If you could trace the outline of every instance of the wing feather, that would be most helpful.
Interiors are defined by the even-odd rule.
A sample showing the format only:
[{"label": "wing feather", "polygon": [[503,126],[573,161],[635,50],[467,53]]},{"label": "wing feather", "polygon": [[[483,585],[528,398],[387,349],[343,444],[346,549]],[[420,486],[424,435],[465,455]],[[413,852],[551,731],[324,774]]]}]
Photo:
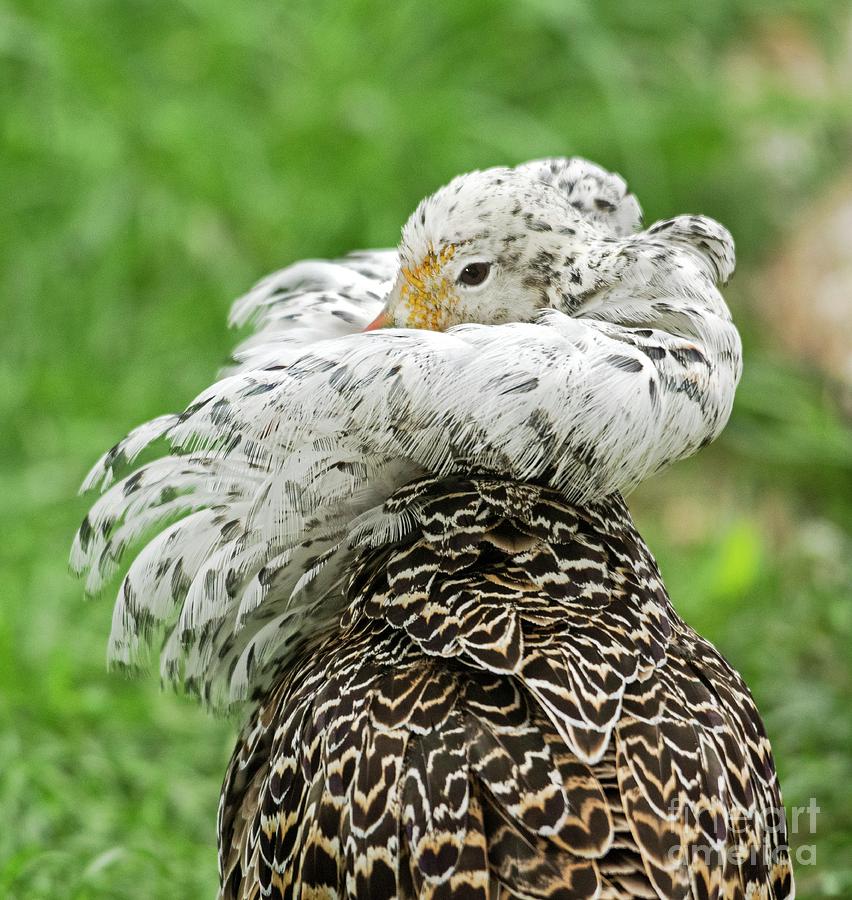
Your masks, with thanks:
[{"label": "wing feather", "polygon": [[[262,679],[274,661],[282,661],[316,620],[320,629],[339,605],[341,578],[354,545],[400,533],[411,526],[411,511],[383,512],[382,503],[399,487],[426,473],[488,470],[510,479],[546,482],[574,502],[587,503],[624,490],[717,436],[729,415],[740,366],[740,342],[714,281],[723,274],[727,241],[697,218],[635,234],[627,226],[633,206],[620,181],[574,179],[578,171],[540,162],[541,177],[555,179],[590,216],[593,206],[614,234],[608,263],[616,276],[570,315],[552,309],[535,322],[496,326],[464,325],[444,333],[396,330],[356,333],[381,305],[398,268],[396,251],[371,251],[337,260],[300,262],[265,279],[234,305],[233,322],[254,324],[255,332],[236,352],[236,364],[178,415],[163,416],[135,430],[101,459],[87,478],[86,487],[111,487],[83,523],[72,550],[72,567],[89,572],[88,589],[96,590],[115,572],[127,547],[180,516],[189,517],[135,567],[125,585],[139,607],[135,619],[116,618],[130,628],[149,601],[151,620],[161,621],[164,609],[177,610],[178,627],[168,636],[161,666],[164,676],[226,706],[264,686]],[[523,631],[512,614],[480,614],[483,627],[464,636],[466,652],[481,664],[508,671],[519,663]],[[310,546],[321,546],[329,576],[299,584]],[[565,555],[560,577],[551,573],[548,591],[575,591],[571,559]],[[164,440],[170,454],[125,474],[146,447]],[[113,642],[122,662],[132,661],[130,636],[120,626]],[[603,745],[579,724],[570,724],[591,755]],[[666,639],[651,619],[641,625],[650,649]],[[202,509],[215,509],[221,534],[215,538],[210,520],[193,516]],[[501,605],[496,596],[518,588],[492,584],[493,612]],[[455,565],[461,566],[474,545],[458,548]],[[165,597],[167,571],[174,572],[172,597]],[[589,546],[584,557],[613,551]],[[710,250],[695,253],[698,237]]]}]

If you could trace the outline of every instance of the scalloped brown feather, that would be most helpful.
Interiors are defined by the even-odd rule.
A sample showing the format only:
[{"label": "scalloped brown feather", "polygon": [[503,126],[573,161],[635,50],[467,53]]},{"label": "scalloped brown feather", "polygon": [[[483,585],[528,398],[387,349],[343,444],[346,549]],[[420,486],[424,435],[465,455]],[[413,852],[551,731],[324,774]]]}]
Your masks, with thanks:
[{"label": "scalloped brown feather", "polygon": [[397,491],[384,505],[389,515],[406,511],[417,523],[399,542],[362,551],[349,577],[348,605],[339,628],[307,642],[257,707],[234,753],[223,788],[219,818],[222,897],[462,897],[577,898],[794,896],[784,829],[766,828],[765,813],[782,807],[771,752],[758,714],[745,684],[713,647],[685,625],[669,602],[654,560],[638,534],[620,497],[578,508],[550,488],[485,476],[420,480]]}]

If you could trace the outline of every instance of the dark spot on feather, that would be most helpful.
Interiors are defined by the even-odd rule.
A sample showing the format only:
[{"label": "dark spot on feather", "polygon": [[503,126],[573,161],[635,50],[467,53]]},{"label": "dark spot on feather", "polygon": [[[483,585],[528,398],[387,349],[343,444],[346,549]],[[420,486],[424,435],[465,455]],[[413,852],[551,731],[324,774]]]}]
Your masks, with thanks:
[{"label": "dark spot on feather", "polygon": [[138,470],[125,480],[122,490],[125,497],[130,495],[139,489],[144,472],[143,470]]},{"label": "dark spot on feather", "polygon": [[539,219],[535,219],[531,213],[527,213],[524,217],[525,220],[529,229],[536,232],[548,232],[553,230],[551,224]]},{"label": "dark spot on feather", "polygon": [[79,538],[81,547],[85,552],[88,548],[92,534],[92,526],[89,518],[86,514],[79,527]]},{"label": "dark spot on feather", "polygon": [[697,385],[694,381],[688,378],[685,378],[676,386],[676,392],[685,394],[689,399],[700,403],[701,399],[701,395]]},{"label": "dark spot on feather", "polygon": [[220,531],[222,537],[226,540],[232,539],[240,530],[240,521],[237,519],[232,519],[221,526]]},{"label": "dark spot on feather", "polygon": [[452,844],[445,843],[436,851],[427,846],[416,859],[420,869],[426,877],[439,877],[452,869],[456,864],[458,857],[458,852]]},{"label": "dark spot on feather", "polygon": [[596,865],[590,861],[586,861],[585,864],[576,864],[571,867],[571,890],[574,895],[578,897],[593,897],[600,889],[599,878]]},{"label": "dark spot on feather", "polygon": [[534,831],[550,826],[559,821],[560,817],[564,814],[566,805],[563,795],[555,792],[551,797],[544,799],[542,807],[530,804],[524,812],[522,820],[527,827]]},{"label": "dark spot on feather", "polygon": [[239,589],[241,580],[239,574],[235,569],[232,568],[227,571],[225,579],[225,589],[229,598],[234,599],[236,596]]},{"label": "dark spot on feather", "polygon": [[105,466],[109,468],[116,469],[121,468],[126,462],[126,455],[124,450],[123,443],[118,443],[110,449],[106,455],[105,462]]},{"label": "dark spot on feather", "polygon": [[212,401],[212,397],[209,397],[202,401],[189,405],[179,417],[179,422],[183,422],[190,417],[202,409]]},{"label": "dark spot on feather", "polygon": [[543,249],[536,254],[531,260],[531,265],[537,267],[546,267],[555,261],[555,254]]},{"label": "dark spot on feather", "polygon": [[328,789],[333,796],[339,797],[343,796],[345,789],[343,779],[339,772],[331,772],[328,778]]},{"label": "dark spot on feather", "polygon": [[309,354],[296,361],[291,367],[291,372],[296,375],[321,373],[326,372],[338,365],[335,361],[318,357]]},{"label": "dark spot on feather", "polygon": [[502,395],[511,394],[520,394],[529,392],[533,390],[538,386],[539,382],[538,377],[532,377],[524,381],[502,391]]},{"label": "dark spot on feather", "polygon": [[329,376],[329,384],[338,389],[342,389],[348,386],[352,380],[352,374],[348,367],[344,365],[339,365],[337,369]]},{"label": "dark spot on feather", "polygon": [[186,594],[190,586],[191,582],[190,578],[185,573],[182,560],[178,558],[175,562],[171,578],[171,589],[174,597],[181,597]]},{"label": "dark spot on feather", "polygon": [[606,362],[618,369],[628,372],[638,372],[642,370],[642,363],[635,358],[616,354],[612,354],[606,357]]},{"label": "dark spot on feather", "polygon": [[552,444],[553,439],[552,428],[552,424],[547,413],[540,409],[536,409],[531,412],[524,424],[536,433],[540,440],[548,444]]},{"label": "dark spot on feather", "polygon": [[[387,898],[398,896],[398,890],[396,877],[385,861],[378,857],[372,857],[368,877],[363,873],[358,874],[354,895],[364,897]],[[336,865],[335,860],[335,869],[331,870],[335,872],[333,884],[335,891],[330,893],[336,893],[337,884]]]},{"label": "dark spot on feather", "polygon": [[497,260],[500,265],[506,268],[513,268],[521,259],[523,255],[521,251],[517,251],[510,253],[504,253],[499,255]]},{"label": "dark spot on feather", "polygon": [[696,348],[689,347],[676,351],[672,351],[673,355],[681,362],[685,365],[684,361],[691,362],[699,362],[706,365],[707,363],[706,357]]},{"label": "dark spot on feather", "polygon": [[260,395],[267,393],[274,389],[277,385],[273,382],[269,382],[265,383],[258,383],[240,392],[240,396],[244,398]]},{"label": "dark spot on feather", "polygon": [[224,425],[232,418],[232,414],[229,401],[223,398],[215,402],[211,408],[209,415],[212,422],[217,425]]}]

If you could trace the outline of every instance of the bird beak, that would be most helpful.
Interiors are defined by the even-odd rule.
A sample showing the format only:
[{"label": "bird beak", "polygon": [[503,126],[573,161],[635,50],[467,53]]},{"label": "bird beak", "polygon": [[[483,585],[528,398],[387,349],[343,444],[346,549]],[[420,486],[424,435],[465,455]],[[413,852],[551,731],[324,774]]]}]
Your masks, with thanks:
[{"label": "bird beak", "polygon": [[384,308],[374,320],[363,329],[364,332],[375,330],[387,327],[391,324],[389,314],[387,308]]}]

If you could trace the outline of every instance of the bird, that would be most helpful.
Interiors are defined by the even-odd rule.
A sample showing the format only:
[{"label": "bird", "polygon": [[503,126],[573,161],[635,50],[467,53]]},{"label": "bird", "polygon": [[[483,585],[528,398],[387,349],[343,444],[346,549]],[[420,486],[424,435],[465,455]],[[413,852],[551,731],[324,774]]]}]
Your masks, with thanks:
[{"label": "bird", "polygon": [[253,327],[217,380],[184,409],[141,425],[99,459],[82,488],[101,491],[73,541],[71,564],[95,594],[115,577],[128,550],[139,547],[118,588],[107,655],[114,667],[136,671],[159,659],[160,679],[243,723],[222,787],[217,820],[220,898],[789,898],[795,895],[784,814],[771,748],[753,698],[739,673],[678,615],[623,498],[634,486],[717,438],[729,418],[742,364],[741,340],[719,289],[735,270],[734,242],[725,227],[702,215],[681,215],[643,227],[640,205],[621,176],[573,156],[479,170],[457,177],[422,201],[405,223],[398,248],[295,263],[263,279],[232,307],[231,324]]}]

